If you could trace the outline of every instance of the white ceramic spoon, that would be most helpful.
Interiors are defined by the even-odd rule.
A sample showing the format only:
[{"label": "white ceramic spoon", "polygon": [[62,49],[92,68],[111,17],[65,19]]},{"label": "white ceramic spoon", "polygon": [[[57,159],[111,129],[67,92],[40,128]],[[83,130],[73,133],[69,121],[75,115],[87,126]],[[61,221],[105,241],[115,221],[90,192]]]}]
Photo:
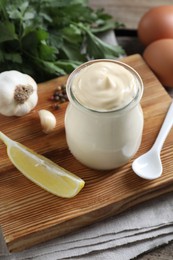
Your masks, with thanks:
[{"label": "white ceramic spoon", "polygon": [[153,146],[152,147],[148,152],[142,155],[133,161],[132,166],[133,171],[139,176],[145,179],[152,180],[157,178],[161,176],[163,170],[161,161],[160,157],[160,153],[164,142],[173,124],[173,101],[170,106],[162,126]]}]

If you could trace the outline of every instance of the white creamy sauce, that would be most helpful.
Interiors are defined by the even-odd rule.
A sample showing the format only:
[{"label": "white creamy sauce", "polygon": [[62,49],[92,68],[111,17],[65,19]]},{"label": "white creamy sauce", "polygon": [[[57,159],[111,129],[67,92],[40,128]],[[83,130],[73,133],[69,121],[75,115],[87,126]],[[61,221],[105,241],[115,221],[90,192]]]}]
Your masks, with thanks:
[{"label": "white creamy sauce", "polygon": [[137,93],[138,88],[137,87],[134,76],[128,70],[122,66],[113,62],[104,62],[100,62],[94,63],[89,66],[84,67],[74,78],[72,87],[73,93],[75,97],[82,105],[86,107],[94,110],[105,111],[119,109],[129,104],[133,100]]},{"label": "white creamy sauce", "polygon": [[[75,71],[71,75],[67,82],[67,90],[72,90],[67,92],[70,101],[65,116],[65,121],[66,139],[70,150],[74,157],[88,167],[101,170],[113,169],[121,166],[128,162],[137,151],[141,143],[143,127],[143,113],[139,102],[142,94],[143,86],[139,76],[128,67],[126,68],[120,63],[109,61],[97,61],[86,66],[81,65],[81,69]],[[122,109],[133,100],[134,101],[130,108]],[[72,92],[75,99],[71,97]]]}]

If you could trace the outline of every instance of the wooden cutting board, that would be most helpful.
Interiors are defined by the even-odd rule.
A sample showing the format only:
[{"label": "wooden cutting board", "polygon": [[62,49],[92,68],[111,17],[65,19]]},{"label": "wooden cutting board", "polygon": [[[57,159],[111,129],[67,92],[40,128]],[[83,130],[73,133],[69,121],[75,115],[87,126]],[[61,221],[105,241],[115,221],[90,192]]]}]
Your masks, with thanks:
[{"label": "wooden cutting board", "polygon": [[[30,247],[41,242],[69,233],[80,228],[102,220],[119,213],[137,204],[173,190],[173,129],[170,133],[164,145],[161,155],[163,163],[163,176],[156,180],[150,181],[144,180],[135,175],[131,168],[131,164],[134,158],[126,165],[118,169],[104,172],[89,169],[79,163],[70,153],[67,147],[64,128],[64,115],[67,104],[63,104],[60,110],[54,110],[50,98],[56,87],[66,81],[65,76],[39,85],[39,103],[33,112],[21,118],[0,116],[1,125],[0,129],[11,138],[24,144],[37,152],[46,156],[63,167],[73,172],[84,179],[86,184],[83,190],[75,197],[71,199],[65,199],[57,197],[45,191],[24,177],[20,172],[16,170],[7,157],[5,145],[0,142],[0,224],[2,228],[5,240],[10,251],[19,251]],[[171,98],[145,63],[139,54],[135,54],[122,60],[138,71],[143,80],[145,88],[142,100],[142,105],[144,113],[145,124],[142,143],[136,157],[148,150],[154,142],[169,106],[171,102]],[[47,108],[56,115],[57,121],[57,126],[54,132],[46,136],[41,130],[37,111],[42,108]]]}]

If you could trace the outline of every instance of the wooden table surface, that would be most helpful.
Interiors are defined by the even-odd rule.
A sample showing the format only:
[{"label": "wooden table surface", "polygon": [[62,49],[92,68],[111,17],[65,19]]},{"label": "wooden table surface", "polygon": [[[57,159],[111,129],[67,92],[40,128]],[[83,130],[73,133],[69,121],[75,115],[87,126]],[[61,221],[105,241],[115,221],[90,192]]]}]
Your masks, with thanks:
[{"label": "wooden table surface", "polygon": [[89,3],[91,7],[96,8],[104,8],[106,12],[112,15],[117,21],[122,22],[125,24],[126,28],[131,29],[136,29],[139,21],[141,17],[146,11],[152,7],[160,5],[168,5],[173,4],[173,0],[139,0],[131,0],[133,1],[125,0],[97,0],[89,0]]},{"label": "wooden table surface", "polygon": [[[139,21],[143,14],[152,7],[162,5],[166,5],[173,4],[173,0],[143,0],[139,1],[135,0],[134,1],[124,0],[118,1],[120,0],[106,0],[108,1],[102,0],[89,0],[90,6],[94,8],[103,8],[110,14],[114,17],[114,19],[125,24],[126,29],[135,30],[137,29]],[[169,245],[164,245],[140,256],[135,259],[137,260],[173,260],[173,241],[168,244]],[[133,54],[137,52],[142,52],[142,47],[138,41],[137,37],[130,37],[125,35],[122,37],[118,37],[119,44],[123,46],[127,51],[127,55]]]}]

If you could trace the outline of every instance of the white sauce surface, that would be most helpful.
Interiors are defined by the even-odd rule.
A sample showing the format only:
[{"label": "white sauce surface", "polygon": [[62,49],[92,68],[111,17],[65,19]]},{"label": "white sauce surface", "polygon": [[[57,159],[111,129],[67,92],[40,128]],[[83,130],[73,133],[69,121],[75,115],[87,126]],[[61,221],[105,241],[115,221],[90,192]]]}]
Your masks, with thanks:
[{"label": "white sauce surface", "polygon": [[72,87],[73,93],[75,97],[78,101],[80,103],[84,106],[91,109],[99,111],[107,111],[112,110],[119,109],[127,105],[133,100],[137,93],[138,88],[133,75],[127,69],[120,65],[113,62],[103,62],[94,63],[89,66],[87,66],[80,71],[74,78]]}]

